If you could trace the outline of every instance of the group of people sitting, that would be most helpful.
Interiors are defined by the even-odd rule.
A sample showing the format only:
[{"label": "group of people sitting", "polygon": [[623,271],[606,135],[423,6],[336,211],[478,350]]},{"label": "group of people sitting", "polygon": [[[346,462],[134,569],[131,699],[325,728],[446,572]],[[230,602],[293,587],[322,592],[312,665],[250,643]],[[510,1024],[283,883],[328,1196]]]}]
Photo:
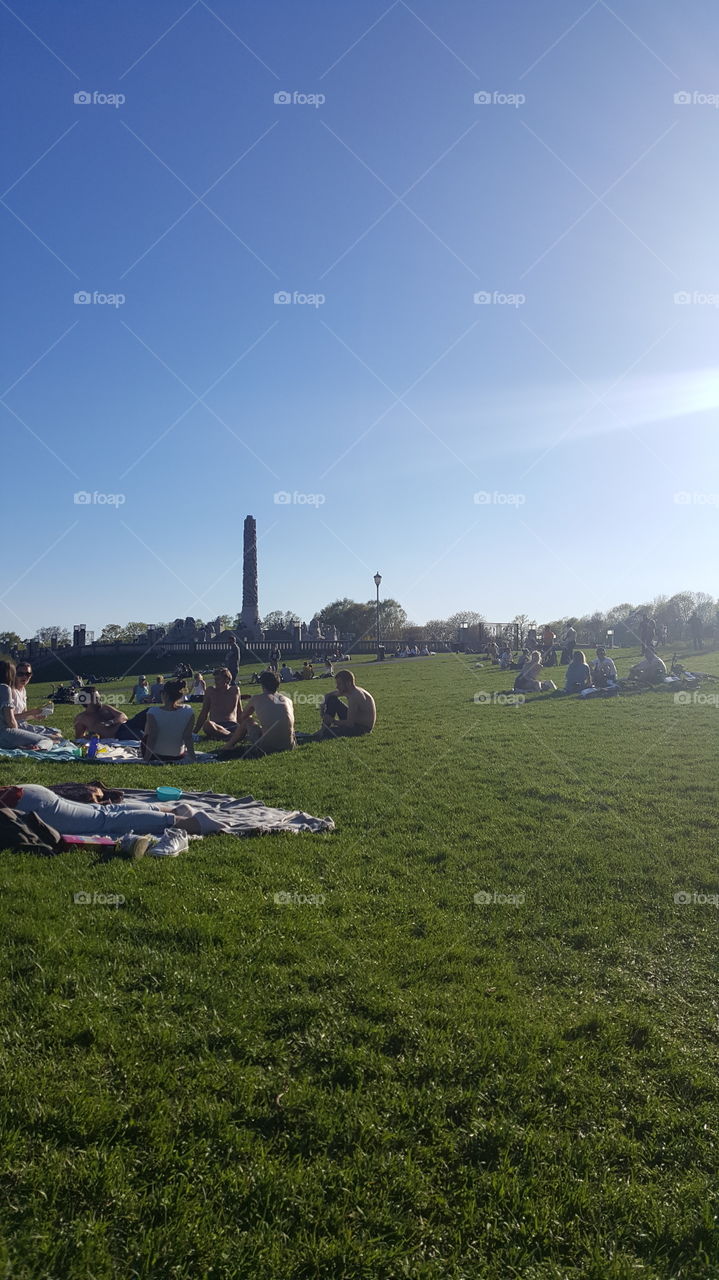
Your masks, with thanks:
[{"label": "group of people sitting", "polygon": [[[604,647],[598,646],[596,650],[596,658],[590,667],[582,650],[576,650],[567,666],[564,693],[576,694],[592,688],[601,689],[610,689],[618,686],[618,678],[615,664],[612,658],[608,656]],[[514,692],[540,692],[555,691],[557,686],[550,680],[541,680],[541,673],[544,664],[541,652],[535,649],[528,656],[514,683]]]},{"label": "group of people sitting", "polygon": [[433,656],[426,643],[420,647],[418,644],[411,645],[407,644],[403,647],[397,646],[394,656],[400,658],[420,656]]},{"label": "group of people sitting", "polygon": [[[269,669],[258,673],[258,688],[243,705],[240,688],[227,667],[216,668],[210,688],[202,679],[202,705],[197,716],[188,699],[199,697],[198,677],[189,694],[185,678],[163,680],[160,676],[151,689],[160,691],[156,703],[144,677],[140,678],[130,701],[147,703],[131,719],[118,707],[103,703],[96,688],[86,688],[81,695],[83,700],[74,723],[75,738],[140,742],[142,759],[155,763],[175,763],[195,760],[195,745],[201,736],[219,742],[218,750],[253,757],[290,749],[296,745],[293,701],[280,692],[280,676]],[[28,723],[52,712],[52,706],[28,708],[26,687],[33,673],[30,664],[1,661],[0,666],[0,749],[48,750],[63,735],[57,730]],[[358,736],[372,732],[377,714],[372,696],[356,684],[352,671],[342,670],[335,674],[336,693],[328,693],[321,704],[321,728],[314,738]]]}]

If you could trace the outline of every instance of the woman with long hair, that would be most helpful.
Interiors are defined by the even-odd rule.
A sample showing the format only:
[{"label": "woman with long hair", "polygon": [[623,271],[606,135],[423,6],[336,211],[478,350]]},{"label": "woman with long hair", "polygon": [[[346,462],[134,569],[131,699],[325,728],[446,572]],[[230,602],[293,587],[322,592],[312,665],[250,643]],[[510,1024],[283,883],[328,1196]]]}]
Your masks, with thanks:
[{"label": "woman with long hair", "polygon": [[35,731],[19,727],[18,720],[19,705],[18,692],[16,688],[16,667],[12,661],[0,659],[0,748],[6,750],[25,750],[48,749],[54,744],[54,738],[46,734],[41,730]]}]

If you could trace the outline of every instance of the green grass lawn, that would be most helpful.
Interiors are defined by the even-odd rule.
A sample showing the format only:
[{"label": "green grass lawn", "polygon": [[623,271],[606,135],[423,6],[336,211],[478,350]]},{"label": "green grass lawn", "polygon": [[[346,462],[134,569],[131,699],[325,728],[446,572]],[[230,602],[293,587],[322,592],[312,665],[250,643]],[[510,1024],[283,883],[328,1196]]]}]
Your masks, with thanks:
[{"label": "green grass lawn", "polygon": [[[335,834],[199,840],[178,860],[99,864],[85,851],[50,859],[0,854],[3,983],[0,1064],[0,1261],[7,1280],[202,1280],[206,1278],[399,1280],[701,1278],[718,1276],[717,907],[699,901],[677,904],[674,894],[718,894],[716,781],[719,762],[719,707],[713,703],[679,705],[664,691],[590,702],[540,697],[518,707],[474,702],[474,694],[511,688],[511,677],[473,658],[451,656],[354,665],[378,702],[378,728],[365,740],[311,744],[276,758],[160,769],[1,761],[0,781],[48,781],[97,776],[114,785],[214,789],[335,818]],[[80,890],[124,895],[120,908],[73,905]],[[325,896],[318,904],[276,905],[277,891]],[[316,728],[316,709],[298,705],[298,728]],[[688,663],[719,675],[719,654]],[[72,710],[59,708],[54,722],[69,728]],[[638,655],[620,654],[620,673]],[[304,694],[329,684],[289,687]]]}]

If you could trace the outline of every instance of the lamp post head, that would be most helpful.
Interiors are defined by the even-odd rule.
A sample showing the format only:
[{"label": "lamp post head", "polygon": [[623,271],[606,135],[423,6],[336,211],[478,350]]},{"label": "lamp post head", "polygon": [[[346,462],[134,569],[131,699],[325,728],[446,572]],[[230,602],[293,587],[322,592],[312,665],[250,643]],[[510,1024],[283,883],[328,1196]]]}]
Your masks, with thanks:
[{"label": "lamp post head", "polygon": [[378,571],[374,576],[374,584],[378,590],[382,580],[382,576]]}]

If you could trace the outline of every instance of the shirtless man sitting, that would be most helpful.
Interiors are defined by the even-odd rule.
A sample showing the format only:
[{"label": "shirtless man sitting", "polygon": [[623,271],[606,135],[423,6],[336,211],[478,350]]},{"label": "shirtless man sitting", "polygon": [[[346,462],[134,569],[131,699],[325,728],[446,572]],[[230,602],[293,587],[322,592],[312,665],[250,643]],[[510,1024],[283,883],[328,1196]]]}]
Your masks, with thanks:
[{"label": "shirtless man sitting", "polygon": [[[343,736],[352,737],[361,736],[371,733],[376,721],[376,707],[372,695],[364,689],[356,685],[354,674],[349,670],[344,669],[336,673],[335,680],[337,694],[327,694],[321,707],[322,725],[318,737],[322,739]],[[346,698],[346,705],[341,699]]]},{"label": "shirtless man sitting", "polygon": [[95,735],[102,739],[111,739],[116,738],[119,727],[127,722],[127,716],[116,708],[101,702],[97,689],[89,688],[83,692],[84,703],[81,712],[76,716],[74,724],[74,738],[81,738]]},{"label": "shirtless man sitting", "polygon": [[294,748],[296,744],[294,726],[294,707],[291,699],[278,692],[280,681],[276,673],[268,670],[260,672],[259,679],[261,692],[252,695],[240,717],[236,729],[228,740],[221,746],[220,751],[228,751],[247,740],[249,746],[244,754],[248,756],[267,754]]},{"label": "shirtless man sitting", "polygon": [[239,686],[233,682],[231,670],[222,666],[213,672],[214,686],[206,691],[195,729],[196,734],[202,731],[207,738],[216,739],[227,739],[237,730],[238,712],[242,713],[242,704]]}]

